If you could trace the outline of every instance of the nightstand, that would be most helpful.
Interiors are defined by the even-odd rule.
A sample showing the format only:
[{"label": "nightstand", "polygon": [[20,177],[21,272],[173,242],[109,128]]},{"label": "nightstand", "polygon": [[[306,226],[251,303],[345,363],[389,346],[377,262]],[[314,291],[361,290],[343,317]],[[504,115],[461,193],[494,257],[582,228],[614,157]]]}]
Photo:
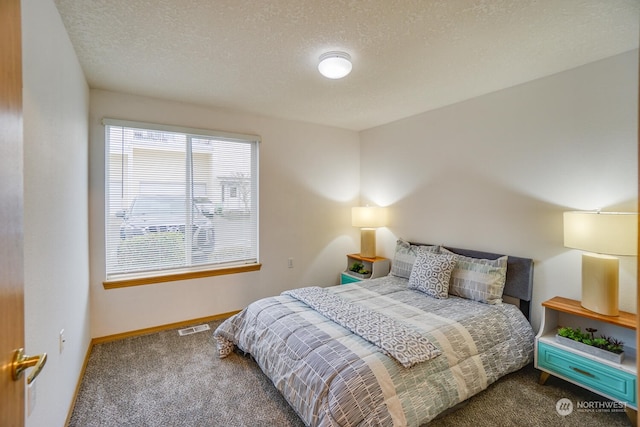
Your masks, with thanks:
[{"label": "nightstand", "polygon": [[[625,410],[634,425],[637,415],[637,377],[635,341],[636,315],[621,311],[619,316],[604,316],[581,307],[580,302],[562,297],[555,297],[542,303],[544,311],[540,330],[535,340],[534,364],[537,369],[542,370],[539,383],[543,385],[550,375],[556,376],[614,401],[626,403]],[[597,329],[596,336],[605,335],[624,342],[624,360],[620,363],[612,362],[567,346],[557,342],[555,335],[559,326],[580,327],[584,332],[588,327]]]},{"label": "nightstand", "polygon": [[[347,268],[341,273],[340,280],[340,284],[346,284],[385,276],[389,274],[390,270],[390,260],[386,258],[382,257],[369,258],[363,257],[359,254],[351,254],[347,256]],[[350,267],[357,262],[363,264],[364,268],[370,273],[362,275],[350,271]]]}]

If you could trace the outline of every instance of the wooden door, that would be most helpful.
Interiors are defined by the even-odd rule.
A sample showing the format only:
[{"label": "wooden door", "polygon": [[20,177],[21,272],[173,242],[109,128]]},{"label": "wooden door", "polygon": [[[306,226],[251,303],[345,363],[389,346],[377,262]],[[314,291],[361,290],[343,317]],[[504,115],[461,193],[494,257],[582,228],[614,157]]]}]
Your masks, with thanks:
[{"label": "wooden door", "polygon": [[24,375],[20,381],[12,380],[11,363],[15,349],[24,347],[23,232],[23,133],[22,108],[21,22],[20,0],[0,0],[0,368],[0,426],[23,426],[25,422]]}]

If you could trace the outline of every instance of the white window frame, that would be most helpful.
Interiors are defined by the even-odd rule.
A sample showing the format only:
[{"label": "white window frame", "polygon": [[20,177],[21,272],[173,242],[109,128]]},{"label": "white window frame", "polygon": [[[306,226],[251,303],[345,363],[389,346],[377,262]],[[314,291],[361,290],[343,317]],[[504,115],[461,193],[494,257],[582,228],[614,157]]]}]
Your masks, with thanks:
[{"label": "white window frame", "polygon": [[[209,264],[164,270],[157,270],[133,273],[118,273],[107,276],[104,282],[105,289],[115,288],[209,276],[259,270],[261,266],[259,261],[259,149],[261,139],[258,135],[233,133],[213,130],[113,119],[105,118],[101,121],[105,128],[105,207],[104,211],[105,219],[105,247],[107,247],[108,231],[108,218],[110,207],[110,198],[113,192],[109,185],[109,166],[110,151],[107,128],[110,126],[146,130],[150,132],[169,132],[183,134],[189,139],[194,138],[210,138],[219,141],[243,142],[256,144],[251,151],[252,155],[251,162],[254,166],[251,178],[251,185],[255,190],[251,197],[250,208],[255,214],[255,251],[256,257],[246,260]],[[191,151],[187,151],[187,159],[184,170],[189,177],[192,173],[190,167]],[[105,256],[105,272],[107,271],[106,264],[107,260]],[[189,197],[197,195],[188,194]]]}]

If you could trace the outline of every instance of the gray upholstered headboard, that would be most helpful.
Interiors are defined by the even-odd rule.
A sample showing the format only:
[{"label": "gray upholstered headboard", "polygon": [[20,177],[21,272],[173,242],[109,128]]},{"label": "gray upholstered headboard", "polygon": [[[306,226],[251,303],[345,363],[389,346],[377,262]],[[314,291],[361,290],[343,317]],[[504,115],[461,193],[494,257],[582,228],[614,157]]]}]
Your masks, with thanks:
[{"label": "gray upholstered headboard", "polygon": [[[533,278],[533,259],[516,257],[508,255],[507,270],[505,288],[503,294],[520,300],[519,307],[528,320],[530,318],[530,303],[532,298]],[[485,259],[496,259],[505,255],[473,250],[456,248],[445,246],[441,246],[455,253],[469,257]],[[422,243],[414,243],[412,244],[422,245]]]}]

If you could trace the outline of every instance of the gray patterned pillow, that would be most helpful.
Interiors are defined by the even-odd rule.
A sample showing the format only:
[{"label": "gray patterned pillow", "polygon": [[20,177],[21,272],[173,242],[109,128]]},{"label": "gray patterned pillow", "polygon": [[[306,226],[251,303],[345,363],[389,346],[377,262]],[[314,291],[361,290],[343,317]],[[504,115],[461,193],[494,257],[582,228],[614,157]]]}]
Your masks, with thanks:
[{"label": "gray patterned pillow", "polygon": [[457,256],[450,254],[439,254],[420,249],[418,249],[418,254],[410,275],[408,287],[423,292],[432,297],[440,299],[448,298],[448,291],[450,278],[457,261]]},{"label": "gray patterned pillow", "polygon": [[392,262],[390,274],[398,277],[409,278],[415,261],[417,256],[418,247],[433,253],[438,253],[438,246],[427,246],[413,245],[406,241],[399,239],[397,242],[394,257]]},{"label": "gray patterned pillow", "polygon": [[[456,266],[452,272],[449,287],[449,293],[453,295],[489,304],[498,304],[502,302],[502,296],[505,284],[508,257],[504,256],[494,260],[482,259],[474,258],[458,255],[458,260]],[[453,252],[449,251],[444,248],[440,248],[440,253],[453,254]]]}]

